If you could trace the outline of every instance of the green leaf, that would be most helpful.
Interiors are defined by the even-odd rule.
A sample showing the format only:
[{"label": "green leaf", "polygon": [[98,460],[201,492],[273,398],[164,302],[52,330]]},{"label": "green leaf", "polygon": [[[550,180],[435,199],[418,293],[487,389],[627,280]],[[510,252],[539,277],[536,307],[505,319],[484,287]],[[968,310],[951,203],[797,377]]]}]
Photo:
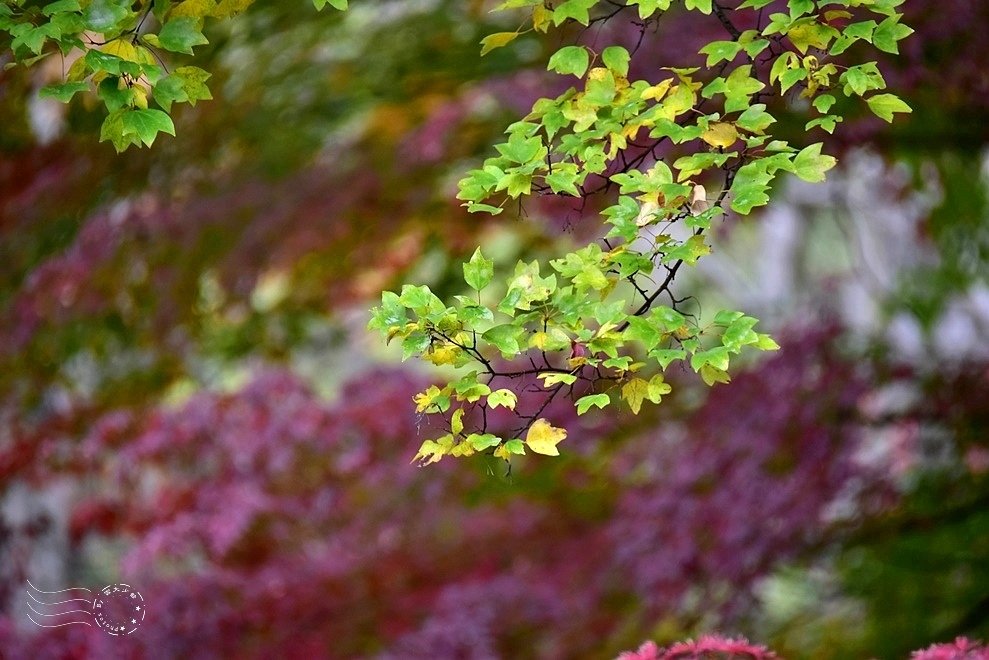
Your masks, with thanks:
[{"label": "green leaf", "polygon": [[650,319],[666,332],[673,332],[679,329],[686,323],[686,319],[683,315],[672,308],[664,305],[653,307],[653,309],[650,313]]},{"label": "green leaf", "polygon": [[627,3],[630,6],[638,5],[639,19],[646,19],[657,11],[666,10],[670,7],[672,0],[628,0]]},{"label": "green leaf", "polygon": [[74,12],[81,11],[81,6],[78,0],[58,0],[58,1],[47,4],[42,11],[45,16],[51,16],[57,13],[66,12]]},{"label": "green leaf", "polygon": [[714,41],[701,48],[699,53],[707,55],[706,67],[711,67],[722,61],[732,61],[742,49],[743,45],[735,41]]},{"label": "green leaf", "polygon": [[652,320],[643,318],[639,316],[631,316],[627,319],[628,325],[624,332],[625,339],[637,341],[643,344],[644,348],[648,352],[658,344],[663,333],[657,328]]},{"label": "green leaf", "polygon": [[871,42],[873,34],[877,26],[874,19],[850,24],[843,29],[843,35],[857,39],[862,39]]},{"label": "green leaf", "polygon": [[139,138],[135,135],[125,135],[123,129],[123,122],[122,117],[125,110],[119,110],[108,114],[101,125],[100,142],[106,141],[110,140],[118,153],[124,151],[132,144],[140,144]]},{"label": "green leaf", "polygon": [[525,454],[524,445],[521,439],[516,438],[507,441],[503,444],[506,453],[510,454],[523,455]]},{"label": "green leaf", "polygon": [[866,101],[874,114],[888,122],[892,122],[894,113],[911,113],[912,111],[909,105],[893,94],[881,94],[870,97]]},{"label": "green leaf", "polygon": [[743,111],[749,107],[749,97],[765,87],[764,83],[750,76],[752,65],[744,65],[735,69],[725,80],[725,87],[724,94],[726,98],[725,112]]},{"label": "green leaf", "polygon": [[170,111],[173,102],[187,102],[195,107],[197,100],[212,100],[211,92],[205,83],[212,75],[202,69],[194,66],[177,67],[171,74],[161,79],[153,88],[153,94],[155,99],[166,111]]},{"label": "green leaf", "polygon": [[706,384],[712,386],[717,383],[726,383],[730,382],[730,377],[727,372],[710,364],[704,364],[701,368],[699,373]]},{"label": "green leaf", "polygon": [[776,1],[777,0],[746,0],[739,5],[738,9],[745,9],[749,8],[754,9],[760,9]]},{"label": "green leaf", "polygon": [[482,253],[479,246],[473,254],[469,262],[463,264],[463,269],[465,282],[472,288],[478,291],[483,290],[492,281],[494,272],[493,261],[485,258]]},{"label": "green leaf", "polygon": [[816,97],[813,102],[815,109],[822,113],[827,113],[836,101],[835,97],[829,94],[823,94]]},{"label": "green leaf", "polygon": [[875,29],[872,36],[872,42],[875,47],[882,51],[894,54],[898,54],[898,42],[915,31],[908,26],[898,23],[902,17],[901,13],[890,16],[880,23]]},{"label": "green leaf", "polygon": [[805,131],[809,131],[815,127],[820,127],[828,133],[833,133],[838,123],[844,120],[840,116],[834,115],[825,115],[825,116],[813,119],[805,124]]},{"label": "green leaf", "polygon": [[120,29],[122,22],[134,14],[128,9],[132,3],[128,0],[92,0],[83,13],[83,20],[88,29],[102,34],[111,33]]},{"label": "green leaf", "polygon": [[487,384],[476,382],[476,375],[473,377],[463,377],[455,386],[455,390],[459,399],[472,403],[479,401],[481,397],[487,397],[491,392],[490,388]]},{"label": "green leaf", "polygon": [[582,397],[576,401],[575,405],[578,415],[583,415],[593,406],[603,409],[611,403],[610,396],[606,393],[600,393]]},{"label": "green leaf", "polygon": [[581,46],[566,46],[555,53],[551,56],[547,68],[562,75],[572,74],[579,78],[583,77],[587,70],[589,65],[589,55],[586,49]]},{"label": "green leaf", "polygon": [[440,299],[434,294],[430,290],[427,286],[403,285],[401,293],[398,299],[403,306],[414,311],[421,316],[425,316],[433,312],[442,311],[445,307]]},{"label": "green leaf", "polygon": [[126,110],[122,116],[124,136],[132,134],[137,136],[141,142],[148,146],[152,145],[158,133],[163,132],[173,136],[175,135],[174,125],[170,117],[160,110],[152,109]]},{"label": "green leaf", "polygon": [[802,179],[809,182],[820,182],[825,180],[825,172],[834,167],[837,161],[834,157],[820,154],[823,144],[819,142],[802,149],[793,160],[793,172]]},{"label": "green leaf", "polygon": [[555,194],[566,193],[576,197],[580,197],[580,192],[577,186],[577,180],[578,176],[575,165],[572,170],[564,168],[561,166],[573,164],[567,163],[554,164],[554,169],[552,173],[546,175],[545,180]]},{"label": "green leaf", "polygon": [[779,350],[780,347],[776,341],[768,334],[759,334],[755,347],[761,350]]},{"label": "green leaf", "polygon": [[606,67],[615,73],[621,76],[627,76],[629,68],[630,58],[629,52],[625,48],[618,46],[612,46],[605,48],[602,54],[602,60]]},{"label": "green leaf", "polygon": [[685,6],[687,10],[696,9],[704,14],[709,15],[712,13],[712,0],[685,0]]},{"label": "green leaf", "polygon": [[807,70],[803,68],[795,68],[784,70],[780,76],[780,83],[781,91],[785,93],[789,89],[799,82],[806,79],[809,75]]},{"label": "green leaf", "polygon": [[493,434],[487,433],[483,434],[470,434],[465,441],[470,444],[475,451],[482,451],[488,448],[497,446],[501,444],[501,439]]},{"label": "green leaf", "polygon": [[762,134],[766,128],[776,121],[774,117],[765,111],[766,105],[760,103],[752,105],[748,108],[740,115],[736,121],[737,125],[742,128],[753,133]]},{"label": "green leaf", "polygon": [[664,370],[666,369],[671,362],[686,359],[687,353],[684,349],[655,349],[648,354],[656,360]]},{"label": "green leaf", "polygon": [[728,369],[730,357],[728,348],[723,346],[719,346],[708,350],[696,352],[691,358],[690,364],[692,369],[699,371],[702,366],[709,364],[719,369],[724,370]]},{"label": "green leaf", "polygon": [[521,351],[520,342],[522,338],[523,329],[510,324],[503,324],[491,328],[481,335],[484,340],[499,350],[504,358],[509,359],[513,358]]},{"label": "green leaf", "polygon": [[756,343],[758,340],[758,334],[752,329],[759,321],[752,317],[742,316],[731,323],[722,335],[722,344],[732,350],[737,350],[744,346]]},{"label": "green leaf", "polygon": [[548,388],[561,383],[569,385],[574,383],[577,379],[576,376],[568,373],[541,373],[536,376],[543,381],[543,387]]},{"label": "green leaf", "polygon": [[348,10],[348,0],[313,0],[313,4],[317,10],[321,10],[328,5],[338,10],[343,11]]},{"label": "green leaf", "polygon": [[199,21],[191,17],[180,17],[167,21],[156,37],[161,47],[169,51],[193,55],[193,46],[208,44],[208,41],[199,29]]},{"label": "green leaf", "polygon": [[89,84],[85,82],[68,82],[64,83],[48,85],[42,88],[39,92],[40,98],[53,98],[65,103],[69,102],[76,93],[90,90]]},{"label": "green leaf", "polygon": [[511,410],[515,409],[517,402],[517,395],[509,389],[499,389],[491,393],[487,398],[487,403],[490,408],[495,408],[500,406]]},{"label": "green leaf", "polygon": [[771,68],[769,77],[770,83],[774,83],[781,78],[785,72],[797,66],[799,61],[796,53],[789,51],[784,51],[774,62]]},{"label": "green leaf", "polygon": [[539,137],[533,137],[527,138],[519,133],[513,133],[510,137],[508,142],[496,145],[496,149],[506,158],[516,163],[524,165],[536,160],[542,160],[546,153],[546,149]]},{"label": "green leaf", "polygon": [[403,357],[403,361],[411,357],[422,354],[428,349],[431,344],[431,338],[427,333],[421,330],[416,330],[408,335],[403,341],[402,345]]},{"label": "green leaf", "polygon": [[794,18],[810,13],[814,8],[814,4],[813,0],[789,0],[788,5],[789,12],[791,17]]},{"label": "green leaf", "polygon": [[589,25],[590,20],[589,13],[589,9],[597,3],[597,0],[567,0],[553,10],[553,17],[554,25],[558,26],[568,19],[572,19],[586,26]]}]

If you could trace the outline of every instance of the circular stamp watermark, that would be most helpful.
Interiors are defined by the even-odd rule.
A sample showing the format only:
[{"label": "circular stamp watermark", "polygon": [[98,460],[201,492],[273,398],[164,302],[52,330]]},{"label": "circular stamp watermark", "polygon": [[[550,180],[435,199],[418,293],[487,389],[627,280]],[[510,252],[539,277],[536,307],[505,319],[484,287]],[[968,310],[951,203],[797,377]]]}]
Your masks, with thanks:
[{"label": "circular stamp watermark", "polygon": [[98,627],[110,635],[119,636],[133,634],[145,620],[146,606],[142,594],[129,585],[121,583],[107,585],[95,594],[87,588],[77,587],[55,591],[46,591],[39,589],[27,581],[28,607],[30,611],[27,618],[40,627],[52,628],[78,624]]},{"label": "circular stamp watermark", "polygon": [[143,596],[127,584],[120,583],[106,586],[98,593],[93,602],[93,612],[96,625],[112,635],[124,635],[134,633],[143,621],[145,614],[145,606]]}]

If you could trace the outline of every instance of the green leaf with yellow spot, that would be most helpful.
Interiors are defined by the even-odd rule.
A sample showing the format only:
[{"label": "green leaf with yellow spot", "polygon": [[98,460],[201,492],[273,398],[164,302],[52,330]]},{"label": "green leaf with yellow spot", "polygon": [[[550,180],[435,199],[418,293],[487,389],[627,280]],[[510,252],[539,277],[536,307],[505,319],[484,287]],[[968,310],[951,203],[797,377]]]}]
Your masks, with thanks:
[{"label": "green leaf with yellow spot", "polygon": [[517,402],[517,395],[509,389],[498,389],[487,396],[487,403],[490,408],[503,407],[511,410],[515,409]]}]

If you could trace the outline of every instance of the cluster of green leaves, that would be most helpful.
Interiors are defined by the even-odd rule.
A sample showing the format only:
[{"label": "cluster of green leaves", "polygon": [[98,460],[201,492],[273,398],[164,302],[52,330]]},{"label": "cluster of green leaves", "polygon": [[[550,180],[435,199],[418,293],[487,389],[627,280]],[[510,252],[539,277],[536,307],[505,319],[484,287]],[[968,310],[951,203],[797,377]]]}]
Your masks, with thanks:
[{"label": "cluster of green leaves", "polygon": [[[550,400],[566,389],[579,414],[623,401],[636,414],[646,400],[657,404],[669,390],[662,373],[674,362],[684,361],[709,385],[729,381],[730,359],[745,347],[767,350],[778,348],[769,336],[754,331],[757,320],[738,311],[722,310],[705,326],[681,311],[669,286],[683,264],[691,265],[710,251],[706,237],[714,219],[730,210],[743,215],[769,202],[772,181],[784,171],[810,182],[821,182],[837,160],[823,152],[823,141],[795,147],[768,132],[774,121],[765,101],[799,92],[816,114],[805,127],[831,133],[843,117],[833,112],[838,96],[864,99],[870,111],[887,120],[911,109],[894,94],[876,92],[887,86],[874,61],[848,66],[833,59],[859,40],[891,53],[910,32],[895,9],[903,0],[788,0],[785,13],[761,11],[778,0],[746,0],[730,12],[713,0],[685,0],[681,8],[716,17],[731,37],[702,47],[708,68],[656,67],[656,80],[628,79],[633,53],[618,45],[597,51],[578,43],[560,48],[549,59],[547,69],[581,81],[556,98],[539,98],[529,115],[509,127],[497,153],[462,179],[458,196],[471,212],[502,213],[507,201],[538,194],[584,197],[618,188],[614,203],[602,212],[606,232],[597,241],[543,264],[521,262],[494,287],[494,266],[478,250],[464,267],[465,281],[475,294],[444,303],[426,287],[406,285],[399,293],[385,292],[369,326],[402,343],[403,354],[467,370],[443,387],[434,386],[416,398],[419,412],[447,416],[450,433],[425,443],[416,458],[428,462],[490,449],[504,459],[525,449],[551,454],[542,440],[547,432],[560,441],[567,433],[540,417]],[[625,7],[588,0],[568,0],[551,7],[540,0],[508,0],[501,9],[529,8],[532,30],[543,31],[570,21],[586,26],[634,6],[639,21],[655,22],[674,5],[673,0],[630,0]],[[544,390],[531,411],[518,410],[519,429],[505,439],[487,433],[487,410],[499,406],[516,408],[520,387],[496,387],[524,381],[535,376]],[[481,42],[484,52],[508,44],[521,32],[495,34]],[[729,15],[750,12],[758,29],[738,30]],[[662,293],[669,297],[670,306],[657,304]]]},{"label": "cluster of green leaves", "polygon": [[[574,400],[578,415],[622,401],[636,414],[645,400],[656,404],[672,390],[661,372],[674,362],[685,361],[709,384],[729,381],[729,360],[747,345],[764,350],[778,347],[769,336],[753,330],[758,320],[735,311],[721,311],[705,327],[669,306],[654,304],[628,313],[626,297],[616,294],[627,250],[622,246],[606,253],[595,243],[549,263],[554,272],[543,275],[538,262],[519,262],[490,305],[480,302],[493,290],[494,264],[478,249],[463,267],[465,282],[476,294],[455,296],[455,304],[449,307],[425,286],[405,285],[400,294],[385,291],[369,325],[402,342],[403,357],[420,356],[436,365],[477,366],[442,387],[432,386],[415,398],[419,413],[448,415],[450,434],[425,442],[417,457],[433,463],[447,453],[458,457],[493,447],[496,457],[524,453],[524,444],[537,453],[557,455],[556,445],[567,433],[539,417],[547,401],[562,391],[572,393],[582,385],[587,393]],[[535,378],[546,395],[532,415],[522,415],[518,432],[529,431],[524,438],[499,438],[486,432],[486,411],[498,407],[515,410],[520,398],[512,384],[526,377]],[[510,362],[527,355],[528,367],[513,368]],[[465,428],[465,417],[478,423],[476,429]],[[547,446],[546,436],[557,440]]]},{"label": "cluster of green leaves", "polygon": [[[6,37],[15,62],[30,66],[48,57],[59,55],[68,66],[63,80],[43,87],[39,95],[68,103],[77,93],[93,93],[104,103],[107,115],[102,125],[100,141],[110,141],[119,153],[134,145],[151,146],[160,133],[176,134],[170,113],[174,103],[194,103],[212,98],[207,82],[211,74],[199,67],[188,65],[170,67],[168,61],[178,56],[193,56],[195,47],[208,44],[202,30],[207,19],[227,19],[246,10],[254,0],[139,0],[62,0],[44,3],[31,3],[24,0],[7,0],[0,4],[0,37]],[[346,0],[313,0],[317,8],[326,4],[342,9],[346,8]]]}]

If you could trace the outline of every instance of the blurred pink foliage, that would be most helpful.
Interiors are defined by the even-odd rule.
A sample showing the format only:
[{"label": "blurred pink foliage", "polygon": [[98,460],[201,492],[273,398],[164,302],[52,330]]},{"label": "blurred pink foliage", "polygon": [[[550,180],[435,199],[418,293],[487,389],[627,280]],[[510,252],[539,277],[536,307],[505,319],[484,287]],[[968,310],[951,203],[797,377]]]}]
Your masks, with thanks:
[{"label": "blurred pink foliage", "polygon": [[[72,537],[81,544],[90,534],[129,539],[123,569],[149,602],[148,618],[132,642],[139,657],[257,656],[278,648],[290,657],[379,653],[386,657],[498,657],[523,652],[549,658],[596,652],[628,620],[709,611],[730,622],[741,615],[752,581],[818,539],[827,506],[854,480],[869,475],[852,460],[856,430],[825,422],[852,414],[859,391],[854,369],[831,350],[829,331],[794,336],[781,354],[715,392],[705,404],[665,430],[638,433],[615,448],[604,472],[598,456],[602,428],[589,416],[570,420],[572,456],[541,476],[542,463],[519,463],[514,484],[499,486],[489,475],[446,461],[423,471],[407,463],[417,440],[430,433],[408,403],[423,382],[401,371],[368,372],[344,387],[333,403],[326,403],[294,375],[279,370],[264,372],[235,393],[198,392],[185,403],[140,414],[121,411],[105,415],[82,440],[57,449],[68,466],[97,480],[96,496],[78,502],[71,522]],[[718,583],[732,585],[728,602],[713,589],[688,606],[684,597],[693,586]],[[44,640],[100,644],[100,632],[59,631]],[[31,637],[7,644],[40,644]]]}]

